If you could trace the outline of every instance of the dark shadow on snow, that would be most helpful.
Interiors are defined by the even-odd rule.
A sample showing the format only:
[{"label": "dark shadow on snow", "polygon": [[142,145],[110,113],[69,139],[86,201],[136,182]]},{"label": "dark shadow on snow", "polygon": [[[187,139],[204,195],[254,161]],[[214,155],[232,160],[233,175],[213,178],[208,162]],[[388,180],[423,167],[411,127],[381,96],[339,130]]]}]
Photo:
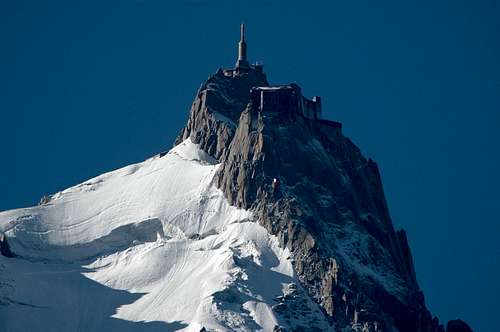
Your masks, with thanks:
[{"label": "dark shadow on snow", "polygon": [[[113,317],[121,306],[137,302],[145,293],[131,293],[127,291],[114,289],[106,286],[87,278],[84,274],[93,271],[73,264],[35,263],[16,258],[10,258],[0,257],[4,268],[2,277],[9,281],[9,268],[14,265],[21,266],[27,264],[34,264],[33,269],[20,268],[16,275],[16,282],[11,285],[15,287],[23,287],[27,289],[19,289],[14,293],[4,291],[8,288],[0,287],[0,295],[2,299],[0,307],[0,331],[118,331],[164,332],[176,331],[188,325],[181,322],[174,322],[168,323],[159,321],[145,322],[135,322]],[[18,301],[17,296],[24,298],[23,294],[34,293],[38,294],[28,303]]]},{"label": "dark shadow on snow", "polygon": [[[15,252],[21,252],[26,259],[39,261],[44,259],[44,252],[50,253],[50,261],[79,261],[112,254],[132,246],[136,243],[153,242],[156,240],[158,234],[163,237],[164,235],[162,223],[158,218],[151,218],[132,223],[126,224],[113,229],[110,233],[87,243],[71,245],[58,246],[45,244],[43,247],[37,246],[36,250],[30,249],[36,244],[40,244],[40,234],[31,230],[28,232],[19,232],[15,240],[11,244],[11,249]],[[40,222],[33,216],[33,220],[25,221],[23,227],[30,227],[29,224]]]}]

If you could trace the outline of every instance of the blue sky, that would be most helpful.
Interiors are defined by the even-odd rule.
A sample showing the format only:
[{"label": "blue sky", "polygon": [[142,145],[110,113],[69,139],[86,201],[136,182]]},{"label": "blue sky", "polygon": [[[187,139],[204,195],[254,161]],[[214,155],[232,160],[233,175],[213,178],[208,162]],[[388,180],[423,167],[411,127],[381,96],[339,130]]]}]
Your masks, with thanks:
[{"label": "blue sky", "polygon": [[344,133],[358,145],[366,156],[375,159],[379,164],[388,201],[396,227],[406,229],[414,255],[418,278],[430,309],[443,320],[462,317],[477,331],[494,331],[500,293],[500,246],[497,235],[500,230],[500,148],[500,3],[496,1],[305,1],[80,1],[5,1],[0,2],[0,145],[0,210],[35,205],[42,195],[52,193],[104,172],[144,159],[160,151],[168,150],[186,120],[191,102],[200,83],[219,67],[234,65],[240,21],[246,21],[249,58],[253,61],[262,61],[271,83],[299,82],[307,96],[322,95],[326,118],[343,122]]}]

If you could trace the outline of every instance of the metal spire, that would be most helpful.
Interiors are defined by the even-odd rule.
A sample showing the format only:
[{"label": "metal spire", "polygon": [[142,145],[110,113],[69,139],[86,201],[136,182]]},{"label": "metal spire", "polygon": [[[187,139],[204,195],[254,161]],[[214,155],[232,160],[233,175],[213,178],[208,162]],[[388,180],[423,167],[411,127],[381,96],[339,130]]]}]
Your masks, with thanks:
[{"label": "metal spire", "polygon": [[245,40],[245,27],[244,23],[241,23],[240,28],[240,40],[238,44],[238,56],[236,64],[236,68],[235,68],[238,73],[247,72],[250,70],[250,66],[247,59],[247,46]]},{"label": "metal spire", "polygon": [[243,22],[240,25],[240,42],[245,42],[245,26]]}]

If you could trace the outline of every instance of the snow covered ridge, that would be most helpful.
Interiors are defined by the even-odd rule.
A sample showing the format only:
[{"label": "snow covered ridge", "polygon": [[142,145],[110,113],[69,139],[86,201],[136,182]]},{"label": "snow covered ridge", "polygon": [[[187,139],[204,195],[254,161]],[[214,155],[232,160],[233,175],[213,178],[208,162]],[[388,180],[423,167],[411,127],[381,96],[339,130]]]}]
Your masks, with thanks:
[{"label": "snow covered ridge", "polygon": [[163,156],[156,156],[140,163],[107,173],[53,195],[47,203],[39,206],[0,212],[0,228],[16,258],[0,257],[0,331],[171,331],[175,330],[198,331],[202,328],[220,331],[242,331],[271,330],[277,325],[293,328],[305,324],[323,329],[320,309],[304,292],[294,274],[288,250],[279,248],[277,239],[253,221],[249,211],[230,206],[219,189],[213,183],[218,164],[188,139]]},{"label": "snow covered ridge", "polygon": [[225,202],[223,196],[212,184],[213,177],[217,169],[214,160],[189,141],[186,141],[161,158],[157,156],[140,163],[128,166],[102,175],[53,195],[49,202],[40,206],[3,212],[0,216],[0,229],[8,238],[11,249],[20,256],[38,258],[70,260],[79,260],[97,255],[107,250],[112,250],[129,245],[133,240],[144,241],[156,240],[157,234],[168,237],[190,237],[216,231],[235,220],[241,220],[251,217],[249,212],[231,207]]}]

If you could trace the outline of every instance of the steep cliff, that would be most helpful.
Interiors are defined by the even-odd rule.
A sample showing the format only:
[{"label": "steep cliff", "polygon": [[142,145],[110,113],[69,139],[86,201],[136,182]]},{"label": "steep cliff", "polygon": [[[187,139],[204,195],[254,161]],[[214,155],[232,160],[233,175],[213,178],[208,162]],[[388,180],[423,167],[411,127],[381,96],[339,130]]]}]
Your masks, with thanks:
[{"label": "steep cliff", "polygon": [[337,329],[350,329],[368,331],[445,331],[426,308],[424,298],[417,283],[411,253],[404,230],[396,231],[393,227],[376,162],[362,156],[360,150],[343,134],[337,124],[326,120],[310,120],[297,113],[289,112],[270,113],[262,112],[250,102],[249,90],[253,86],[268,85],[265,76],[254,70],[245,75],[233,76],[219,69],[200,89],[193,103],[188,123],[176,142],[189,138],[221,163],[216,178],[217,184],[232,205],[253,211],[256,221],[278,238],[281,246],[291,250],[294,268],[307,292],[323,308],[324,318]]}]

